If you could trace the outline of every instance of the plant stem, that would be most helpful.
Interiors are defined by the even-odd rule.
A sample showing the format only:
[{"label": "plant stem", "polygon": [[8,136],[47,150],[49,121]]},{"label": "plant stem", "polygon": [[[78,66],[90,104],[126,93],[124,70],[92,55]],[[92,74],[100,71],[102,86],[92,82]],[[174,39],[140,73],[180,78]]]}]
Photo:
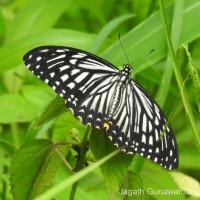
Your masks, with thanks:
[{"label": "plant stem", "polygon": [[[85,158],[88,148],[87,145],[87,140],[90,130],[90,128],[87,124],[86,129],[84,135],[84,136],[80,145],[80,152],[78,154],[77,162],[75,170],[77,172],[83,169],[84,168]],[[76,181],[72,186],[70,194],[69,200],[74,200],[75,195],[78,183],[78,181]]]},{"label": "plant stem", "polygon": [[61,159],[67,168],[73,173],[74,173],[72,167],[71,166],[67,161],[59,150],[55,144],[54,149],[55,151]]},{"label": "plant stem", "polygon": [[198,133],[198,131],[193,113],[186,90],[183,83],[183,79],[181,73],[179,69],[178,64],[173,47],[169,32],[166,17],[164,7],[163,0],[159,0],[159,4],[161,17],[166,38],[167,44],[169,51],[169,56],[170,54],[172,64],[179,89],[181,91],[181,95],[185,109],[186,112],[188,116],[194,135],[195,140],[199,154],[200,152],[200,139]]}]

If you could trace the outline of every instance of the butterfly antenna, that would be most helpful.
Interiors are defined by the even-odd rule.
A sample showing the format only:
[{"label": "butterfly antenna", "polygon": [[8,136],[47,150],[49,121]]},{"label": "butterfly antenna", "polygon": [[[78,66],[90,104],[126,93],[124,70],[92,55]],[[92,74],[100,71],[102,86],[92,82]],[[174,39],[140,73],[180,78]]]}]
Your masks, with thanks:
[{"label": "butterfly antenna", "polygon": [[138,62],[137,61],[145,58],[155,51],[155,49],[151,49],[147,54],[141,56],[135,60],[134,61],[134,62]]},{"label": "butterfly antenna", "polygon": [[119,32],[118,38],[122,49],[125,55],[128,62],[128,64],[130,64],[129,61],[128,57],[124,48],[121,41],[120,34]]}]

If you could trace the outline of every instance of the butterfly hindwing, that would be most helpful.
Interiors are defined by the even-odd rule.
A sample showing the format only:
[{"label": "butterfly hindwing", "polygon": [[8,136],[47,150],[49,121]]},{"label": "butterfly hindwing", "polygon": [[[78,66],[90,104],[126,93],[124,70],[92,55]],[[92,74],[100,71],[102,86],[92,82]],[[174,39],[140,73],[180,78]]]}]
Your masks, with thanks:
[{"label": "butterfly hindwing", "polygon": [[176,169],[178,166],[178,157],[177,146],[175,138],[173,133],[171,127],[167,125],[167,121],[163,113],[157,104],[149,94],[138,84],[132,80],[130,80],[124,89],[121,96],[122,100],[117,112],[113,116],[112,122],[107,134],[112,137],[113,143],[124,149],[128,153],[137,153],[156,162],[160,164],[164,167],[170,169]]},{"label": "butterfly hindwing", "polygon": [[130,66],[128,65],[121,71],[111,64],[103,59],[92,54],[75,48],[58,46],[44,46],[33,49],[24,56],[24,63],[29,69],[34,74],[47,83],[62,97],[66,100],[66,106],[72,109],[75,116],[80,118],[84,124],[90,124],[92,128],[104,129],[114,144],[120,147],[127,153],[137,153],[156,162],[169,169],[174,169],[178,167],[178,159],[177,144],[170,126],[168,126],[166,118],[157,104],[149,94],[138,84],[130,78]]}]

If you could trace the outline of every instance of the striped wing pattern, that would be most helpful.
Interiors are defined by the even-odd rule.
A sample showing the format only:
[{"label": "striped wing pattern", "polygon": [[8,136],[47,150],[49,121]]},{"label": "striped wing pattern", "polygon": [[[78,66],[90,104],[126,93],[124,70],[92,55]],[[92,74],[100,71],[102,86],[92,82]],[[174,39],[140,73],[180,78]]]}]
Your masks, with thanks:
[{"label": "striped wing pattern", "polygon": [[24,61],[29,70],[50,86],[62,97],[66,100],[66,106],[72,110],[75,117],[79,117],[84,124],[90,124],[92,128],[105,129],[109,137],[115,145],[122,148],[126,153],[137,153],[156,162],[169,169],[174,169],[178,167],[178,161],[177,144],[170,126],[165,125],[167,122],[165,117],[158,105],[144,89],[130,78],[127,67],[120,71],[110,63],[90,53],[69,47],[55,46],[44,46],[33,49],[24,56]]},{"label": "striped wing pattern", "polygon": [[177,144],[173,133],[171,127],[166,125],[167,122],[165,117],[161,110],[157,104],[147,92],[137,83],[130,79],[129,83],[127,85],[123,91],[121,96],[122,98],[122,102],[116,113],[113,116],[113,124],[108,131],[108,135],[112,138],[112,142],[118,146],[123,148],[126,153],[137,152],[142,156],[150,159],[160,164],[165,168],[170,169],[176,169],[178,166],[178,157]]}]

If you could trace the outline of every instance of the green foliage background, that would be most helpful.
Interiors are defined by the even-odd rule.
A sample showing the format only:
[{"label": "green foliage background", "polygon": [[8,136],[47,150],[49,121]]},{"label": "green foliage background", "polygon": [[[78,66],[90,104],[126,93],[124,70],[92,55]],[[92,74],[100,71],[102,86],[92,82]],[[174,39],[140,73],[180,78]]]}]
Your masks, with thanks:
[{"label": "green foliage background", "polygon": [[[167,23],[170,28],[169,32],[163,28],[162,12],[160,8],[162,1],[146,0],[107,1],[103,0],[74,1],[66,0],[0,0],[0,144],[0,199],[7,199],[32,199],[36,197],[40,199],[69,199],[71,192],[71,185],[79,179],[78,187],[74,199],[196,199],[200,199],[200,113],[200,81],[199,77],[200,69],[200,34],[199,15],[200,5],[199,0],[178,0],[164,1]],[[37,78],[32,75],[22,62],[23,55],[32,48],[42,45],[57,45],[70,46],[92,52],[106,59],[120,68],[127,60],[118,40],[119,32],[121,36],[121,40],[129,60],[133,66],[132,77],[144,87],[155,98],[170,120],[179,146],[180,165],[177,171],[172,173],[149,161],[138,156],[133,158],[121,152],[110,160],[105,162],[107,156],[116,149],[101,131],[92,131],[89,139],[90,147],[86,157],[89,167],[74,175],[69,170],[56,152],[61,152],[72,167],[76,165],[76,152],[69,146],[60,145],[55,147],[55,143],[63,141],[70,143],[78,142],[74,138],[83,138],[85,128],[64,105],[64,101],[55,94],[53,90]],[[194,189],[199,194],[185,195],[185,193],[170,195],[150,193],[149,188],[162,191],[166,190],[175,191],[182,190],[186,192]],[[171,35],[176,58],[172,57],[170,47],[166,41],[166,34]],[[130,194],[138,189],[144,190],[144,194]],[[47,196],[38,197],[51,187]],[[183,48],[183,44],[188,45],[189,53]],[[122,190],[129,191],[129,194],[119,194]],[[94,165],[95,162],[101,166]]]}]

